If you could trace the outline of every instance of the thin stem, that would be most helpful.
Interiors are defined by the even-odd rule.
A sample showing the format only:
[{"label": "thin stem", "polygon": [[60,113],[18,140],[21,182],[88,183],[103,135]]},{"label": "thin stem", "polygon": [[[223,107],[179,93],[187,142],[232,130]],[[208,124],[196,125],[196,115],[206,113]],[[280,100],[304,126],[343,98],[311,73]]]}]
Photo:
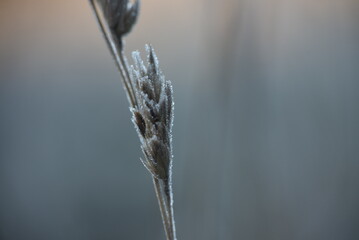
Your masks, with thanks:
[{"label": "thin stem", "polygon": [[175,226],[173,210],[173,202],[172,187],[171,183],[166,179],[164,185],[165,183],[165,195],[167,200],[168,208],[168,214],[169,222],[171,226],[171,228],[174,239],[176,239],[176,235]]},{"label": "thin stem", "polygon": [[156,195],[159,205],[160,209],[167,240],[176,240],[175,231],[175,226],[173,216],[172,197],[169,191],[170,189],[169,181],[168,180],[164,180],[158,179],[154,176],[153,179]]},{"label": "thin stem", "polygon": [[122,46],[123,48],[122,40],[118,38],[118,43],[115,43],[115,42],[112,37],[108,35],[104,26],[102,22],[99,14],[96,7],[94,0],[89,0],[91,6],[95,15],[101,31],[108,47],[115,61],[116,65],[119,70],[122,77],[123,84],[124,84],[127,95],[127,96],[132,107],[136,106],[136,98],[135,98],[132,84],[127,65],[125,61],[122,60],[124,59],[123,55]]},{"label": "thin stem", "polygon": [[160,180],[155,177],[153,177],[153,179],[156,195],[158,201],[161,214],[162,220],[164,227],[167,239],[170,239],[170,228],[168,222],[167,210],[165,202],[163,198],[162,190]]},{"label": "thin stem", "polygon": [[[126,58],[124,54],[122,48],[119,52],[119,58],[121,63],[124,68],[125,72],[125,76],[126,74],[128,81],[129,79],[129,84],[131,92],[132,96],[133,94],[134,105],[138,106],[137,105],[137,99],[134,94],[135,92],[133,84],[133,80],[132,82],[129,70],[129,67],[127,63]],[[124,45],[122,41],[121,46],[123,46]]]}]

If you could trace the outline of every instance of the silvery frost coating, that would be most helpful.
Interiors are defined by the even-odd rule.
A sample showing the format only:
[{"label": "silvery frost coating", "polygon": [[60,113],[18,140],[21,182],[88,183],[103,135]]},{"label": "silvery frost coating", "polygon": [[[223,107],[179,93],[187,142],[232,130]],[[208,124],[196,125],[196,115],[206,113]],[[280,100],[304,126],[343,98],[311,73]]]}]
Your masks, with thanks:
[{"label": "silvery frost coating", "polygon": [[131,110],[133,114],[133,120],[142,144],[142,148],[145,158],[141,159],[146,168],[157,178],[168,180],[170,176],[172,153],[171,134],[173,118],[173,95],[171,82],[166,80],[162,72],[159,67],[157,58],[152,47],[147,45],[146,49],[148,53],[148,65],[146,67],[137,51],[132,54],[135,65],[131,67],[132,77],[137,103]]},{"label": "silvery frost coating", "polygon": [[104,16],[112,33],[119,39],[126,34],[130,32],[136,21],[138,16],[139,10],[139,0],[136,0],[133,4],[128,0],[98,0],[98,1],[102,7]]}]

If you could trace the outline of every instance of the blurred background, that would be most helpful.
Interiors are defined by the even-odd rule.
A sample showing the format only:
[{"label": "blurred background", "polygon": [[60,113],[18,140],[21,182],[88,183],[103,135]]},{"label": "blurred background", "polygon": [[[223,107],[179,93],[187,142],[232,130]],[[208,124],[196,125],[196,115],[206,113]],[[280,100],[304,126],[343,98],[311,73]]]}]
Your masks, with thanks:
[{"label": "blurred background", "polygon": [[[144,43],[153,43],[165,75],[173,82],[175,96],[174,149],[174,177],[175,214],[179,239],[228,240],[338,240],[358,240],[359,233],[359,2],[355,0],[184,0],[178,1],[142,0],[140,18],[132,33],[126,39],[126,54],[139,48],[143,54]],[[164,239],[162,224],[150,176],[139,160],[141,154],[138,138],[131,122],[126,97],[116,68],[87,1],[55,0],[0,0],[0,240],[63,240]]]}]

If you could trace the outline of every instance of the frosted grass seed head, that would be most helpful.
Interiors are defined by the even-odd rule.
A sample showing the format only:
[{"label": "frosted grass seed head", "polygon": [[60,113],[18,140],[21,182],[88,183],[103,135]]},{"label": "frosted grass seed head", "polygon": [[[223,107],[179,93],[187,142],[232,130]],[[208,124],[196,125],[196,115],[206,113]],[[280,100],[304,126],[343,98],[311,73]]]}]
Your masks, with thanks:
[{"label": "frosted grass seed head", "polygon": [[147,44],[146,48],[148,55],[147,68],[141,58],[139,52],[133,52],[133,58],[135,65],[131,66],[132,78],[134,82],[135,95],[137,100],[137,105],[132,109],[133,117],[132,119],[134,123],[141,141],[142,145],[141,147],[146,158],[142,161],[148,170],[156,177],[160,179],[168,179],[170,170],[170,163],[172,156],[171,136],[173,117],[173,106],[172,87],[170,81],[166,81],[162,72],[159,67],[157,58],[152,47]]}]

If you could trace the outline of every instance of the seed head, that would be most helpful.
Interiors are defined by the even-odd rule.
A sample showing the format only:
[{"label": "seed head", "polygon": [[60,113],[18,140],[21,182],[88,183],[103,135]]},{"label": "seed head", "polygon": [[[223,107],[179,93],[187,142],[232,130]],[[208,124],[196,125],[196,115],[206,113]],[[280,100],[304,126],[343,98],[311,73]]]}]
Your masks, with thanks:
[{"label": "seed head", "polygon": [[137,104],[132,110],[133,116],[132,120],[136,128],[141,141],[142,147],[145,157],[142,161],[149,171],[156,177],[160,179],[168,179],[172,155],[172,138],[171,134],[173,118],[173,96],[171,81],[166,81],[162,72],[159,67],[157,58],[152,47],[147,45],[146,49],[148,53],[147,67],[143,62],[138,51],[132,53],[135,65],[131,66],[132,72],[132,78]]},{"label": "seed head", "polygon": [[137,19],[139,11],[139,0],[136,0],[133,4],[128,0],[98,0],[98,1],[102,7],[104,16],[113,35],[117,37],[117,39],[121,39],[125,35],[130,32]]}]

